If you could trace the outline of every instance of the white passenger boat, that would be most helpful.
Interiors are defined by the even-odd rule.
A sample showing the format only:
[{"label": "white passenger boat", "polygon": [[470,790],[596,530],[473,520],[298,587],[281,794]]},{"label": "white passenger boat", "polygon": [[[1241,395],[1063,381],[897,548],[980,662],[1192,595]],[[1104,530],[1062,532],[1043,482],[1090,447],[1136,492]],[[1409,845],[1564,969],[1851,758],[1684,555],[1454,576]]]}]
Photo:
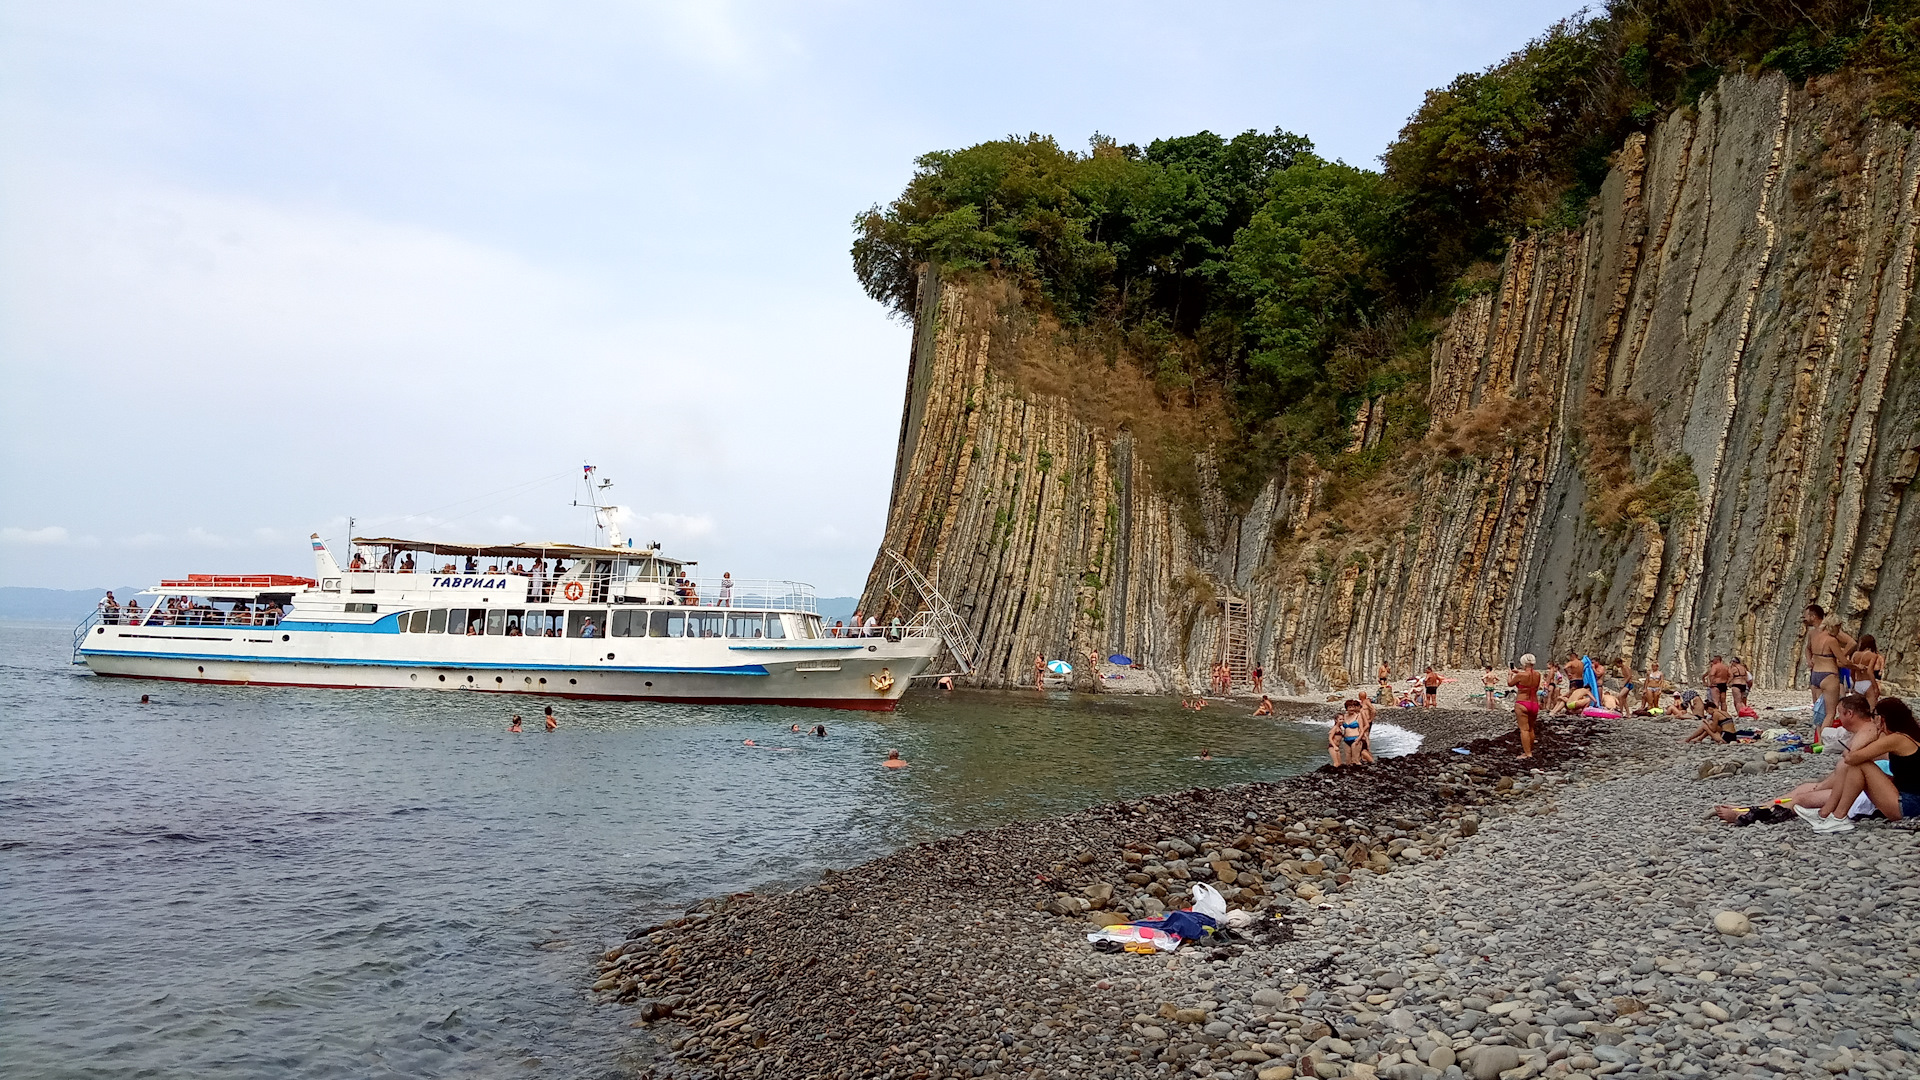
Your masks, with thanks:
[{"label": "white passenger boat", "polygon": [[[637,549],[613,532],[604,547],[555,543],[459,544],[385,537],[356,538],[345,570],[314,534],[314,577],[196,575],[162,582],[123,606],[105,605],[75,631],[75,658],[99,675],[221,684],[347,688],[434,689],[547,696],[715,703],[757,703],[887,710],[947,647],[964,670],[970,645],[946,642],[958,622],[939,600],[910,622],[864,633],[822,625],[812,587],[798,582],[691,578],[692,563],[669,558],[655,545]],[[924,579],[903,563],[901,580],[925,586]]]}]

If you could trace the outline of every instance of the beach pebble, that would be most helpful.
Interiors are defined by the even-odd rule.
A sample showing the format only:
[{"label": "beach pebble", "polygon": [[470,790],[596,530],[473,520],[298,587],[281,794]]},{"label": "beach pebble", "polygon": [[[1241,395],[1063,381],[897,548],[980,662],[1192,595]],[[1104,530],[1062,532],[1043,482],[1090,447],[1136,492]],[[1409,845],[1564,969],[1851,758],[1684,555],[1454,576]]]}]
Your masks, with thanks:
[{"label": "beach pebble", "polygon": [[1737,937],[1747,935],[1753,926],[1745,914],[1735,911],[1720,911],[1713,916],[1713,924],[1715,929],[1724,935]]}]

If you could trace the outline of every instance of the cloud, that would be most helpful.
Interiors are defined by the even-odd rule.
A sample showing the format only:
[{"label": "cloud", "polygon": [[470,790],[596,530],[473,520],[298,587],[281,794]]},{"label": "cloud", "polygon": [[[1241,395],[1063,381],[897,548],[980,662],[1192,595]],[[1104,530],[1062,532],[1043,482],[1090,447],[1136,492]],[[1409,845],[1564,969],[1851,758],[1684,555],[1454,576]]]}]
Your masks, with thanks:
[{"label": "cloud", "polygon": [[0,528],[0,543],[40,546],[64,545],[70,541],[70,534],[66,528],[59,526],[47,526],[36,529],[28,529],[16,527]]},{"label": "cloud", "polygon": [[717,535],[717,524],[711,516],[703,514],[688,515],[664,512],[638,516],[626,508],[618,508],[613,515],[624,533],[633,538],[637,545],[657,540],[664,542],[688,542],[708,539]]},{"label": "cloud", "polygon": [[124,548],[142,549],[158,547],[167,543],[168,539],[165,535],[153,532],[145,532],[122,538],[117,543]]}]

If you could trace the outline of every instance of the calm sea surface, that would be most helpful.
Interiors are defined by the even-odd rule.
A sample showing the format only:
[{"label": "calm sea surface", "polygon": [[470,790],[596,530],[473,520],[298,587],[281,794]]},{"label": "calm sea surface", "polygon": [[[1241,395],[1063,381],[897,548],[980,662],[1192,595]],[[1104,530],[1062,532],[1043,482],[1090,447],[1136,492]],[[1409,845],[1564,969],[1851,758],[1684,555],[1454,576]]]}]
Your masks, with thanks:
[{"label": "calm sea surface", "polygon": [[[1149,793],[1287,775],[1322,761],[1323,729],[1217,707],[1195,717],[1173,701],[1013,694],[911,695],[893,715],[773,708],[555,702],[562,729],[540,731],[540,701],[454,693],[262,690],[95,679],[70,666],[67,627],[0,622],[0,1072],[11,1078],[122,1076],[572,1076],[617,1073],[632,1010],[594,1007],[583,993],[595,954],[626,931],[714,894],[795,883],[922,838]],[[826,740],[787,735],[791,723],[828,725]],[[913,767],[892,773],[877,763],[896,747]],[[530,716],[526,734],[506,732],[509,710]]]}]

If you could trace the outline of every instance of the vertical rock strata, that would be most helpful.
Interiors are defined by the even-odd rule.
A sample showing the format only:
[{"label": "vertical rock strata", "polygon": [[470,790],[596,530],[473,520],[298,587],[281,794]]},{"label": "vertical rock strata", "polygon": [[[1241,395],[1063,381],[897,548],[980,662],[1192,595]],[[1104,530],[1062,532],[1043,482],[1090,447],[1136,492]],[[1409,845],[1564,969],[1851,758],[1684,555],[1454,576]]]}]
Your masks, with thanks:
[{"label": "vertical rock strata", "polygon": [[[1920,531],[1908,490],[1920,466],[1920,377],[1912,320],[1920,223],[1920,149],[1911,130],[1865,119],[1858,85],[1736,77],[1623,148],[1583,228],[1525,236],[1511,245],[1495,287],[1456,308],[1431,346],[1428,437],[1369,492],[1323,508],[1323,476],[1299,462],[1238,513],[1220,498],[1206,454],[1195,461],[1199,497],[1173,498],[1130,432],[1102,427],[1068,389],[1045,394],[1023,384],[1015,355],[1049,345],[1035,321],[971,284],[925,280],[886,542],[926,569],[979,635],[981,685],[1018,685],[1038,654],[1076,658],[1122,650],[1146,665],[1131,687],[1168,690],[1204,685],[1218,632],[1218,596],[1248,600],[1259,660],[1283,683],[1320,687],[1366,678],[1376,664],[1470,666],[1571,649],[1696,677],[1714,652],[1745,657],[1762,685],[1785,685],[1803,670],[1798,617],[1814,601],[1878,636],[1896,682],[1920,656],[1920,591],[1907,571]],[[1383,412],[1371,401],[1353,421],[1355,448],[1378,441]],[[862,607],[892,614],[878,563]],[[1604,472],[1608,448],[1624,466]]]}]

